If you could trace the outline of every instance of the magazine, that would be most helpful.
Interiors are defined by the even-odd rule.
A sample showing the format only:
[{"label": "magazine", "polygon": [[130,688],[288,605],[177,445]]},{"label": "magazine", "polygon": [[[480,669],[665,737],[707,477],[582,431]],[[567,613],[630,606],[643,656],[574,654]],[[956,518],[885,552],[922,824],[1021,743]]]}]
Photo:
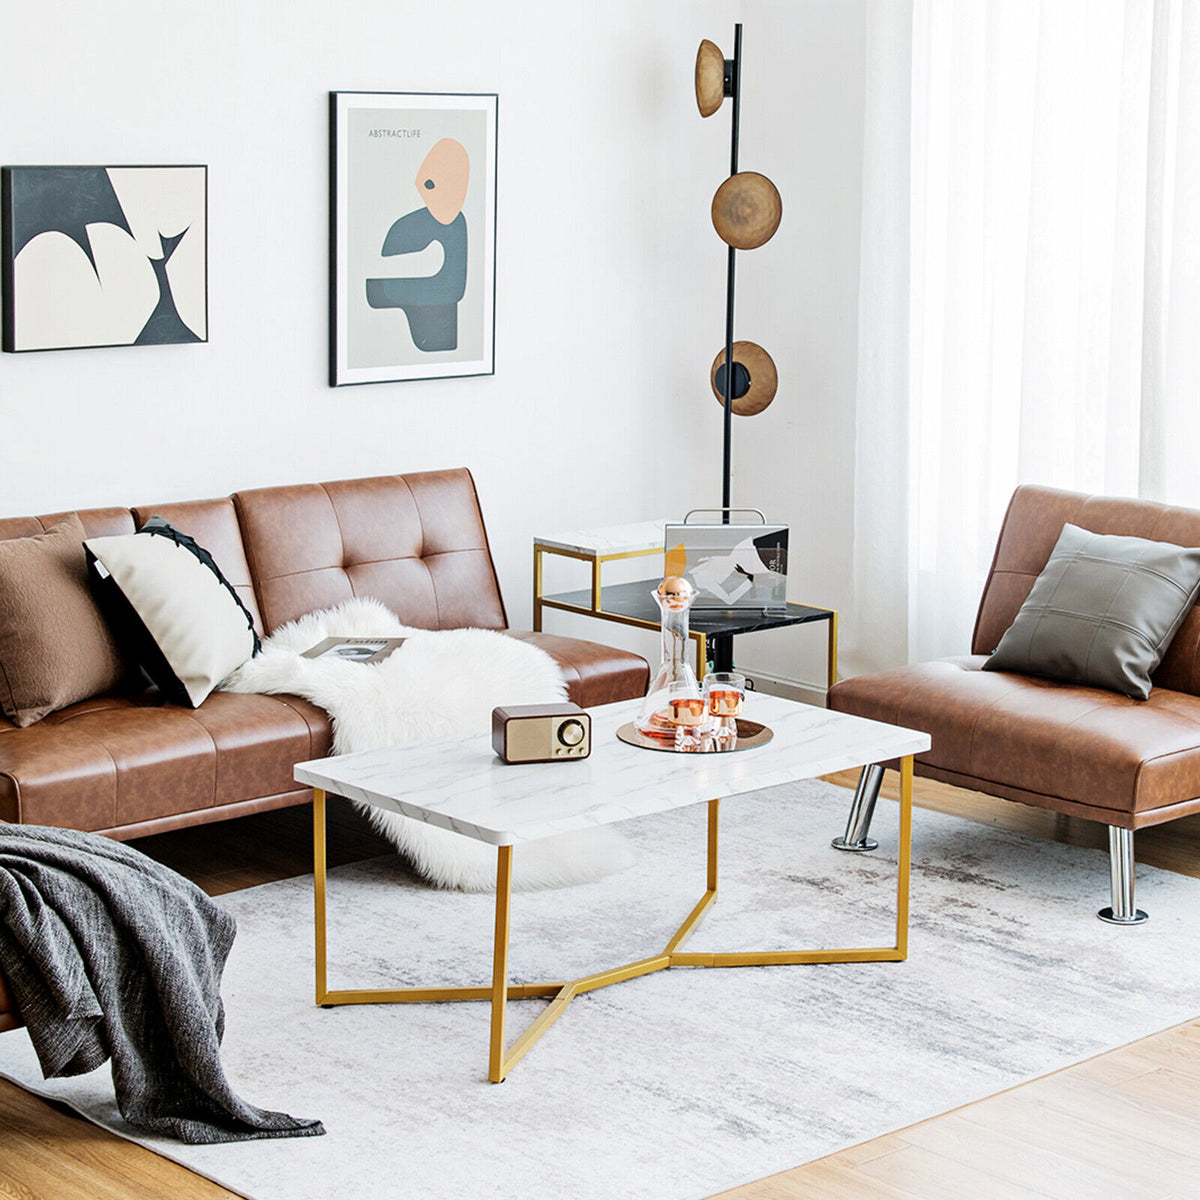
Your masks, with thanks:
[{"label": "magazine", "polygon": [[406,639],[402,637],[328,637],[303,653],[302,657],[313,659],[332,658],[371,665],[381,662],[402,645]]}]

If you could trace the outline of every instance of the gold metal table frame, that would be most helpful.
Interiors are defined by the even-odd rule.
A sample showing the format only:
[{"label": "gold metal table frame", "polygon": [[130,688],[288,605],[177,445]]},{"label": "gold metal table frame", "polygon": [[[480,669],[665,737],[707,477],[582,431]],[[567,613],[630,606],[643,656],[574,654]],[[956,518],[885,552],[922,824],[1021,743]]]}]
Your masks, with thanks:
[{"label": "gold metal table frame", "polygon": [[[900,817],[895,944],[891,946],[784,951],[688,952],[681,950],[717,897],[718,834],[719,798],[708,801],[707,840],[707,890],[659,954],[568,981],[508,984],[508,971],[513,845],[498,845],[492,986],[409,987],[396,989],[329,989],[327,983],[326,878],[326,792],[313,789],[316,1004],[323,1007],[356,1004],[491,1000],[491,1016],[488,1079],[498,1084],[562,1013],[575,996],[636,977],[677,966],[714,967],[901,961],[907,957],[913,756],[900,759]],[[506,1049],[505,1034],[507,1000],[548,997],[551,1003]]]},{"label": "gold metal table frame", "polygon": [[[543,631],[543,610],[552,609],[657,632],[660,627],[659,622],[608,610],[604,607],[602,577],[603,568],[606,563],[633,558],[664,555],[662,547],[605,553],[574,550],[547,544],[535,539],[533,546],[533,632]],[[574,559],[591,564],[590,604],[586,606],[568,602],[564,599],[545,595],[543,584],[543,559],[545,555]],[[827,689],[831,689],[838,679],[838,611],[826,608],[827,634]],[[702,679],[708,668],[708,634],[691,627],[688,638],[694,643],[697,676]]]}]

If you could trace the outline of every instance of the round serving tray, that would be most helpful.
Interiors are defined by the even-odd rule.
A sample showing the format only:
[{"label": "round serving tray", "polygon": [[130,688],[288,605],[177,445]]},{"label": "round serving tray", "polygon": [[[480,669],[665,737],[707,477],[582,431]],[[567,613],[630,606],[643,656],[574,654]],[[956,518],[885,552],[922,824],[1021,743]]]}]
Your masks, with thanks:
[{"label": "round serving tray", "polygon": [[738,736],[735,746],[716,746],[710,742],[706,748],[693,751],[677,751],[669,740],[650,737],[639,732],[631,722],[622,726],[617,731],[618,739],[633,746],[657,751],[683,754],[713,752],[728,753],[751,749],[765,744],[773,738],[773,730],[760,723],[738,717],[737,722]]}]

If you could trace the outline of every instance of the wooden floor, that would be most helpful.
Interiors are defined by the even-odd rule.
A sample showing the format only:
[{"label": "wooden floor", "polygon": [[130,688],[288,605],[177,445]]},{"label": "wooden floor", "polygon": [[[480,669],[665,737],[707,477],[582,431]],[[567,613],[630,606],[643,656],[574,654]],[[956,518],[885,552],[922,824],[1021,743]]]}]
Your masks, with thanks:
[{"label": "wooden floor", "polygon": [[[1197,1020],[909,1128],[722,1194],[721,1200],[1037,1200],[1196,1200],[1200,1195],[1200,999]],[[0,1081],[0,1200],[227,1200],[235,1195],[132,1143],[109,1135],[65,1110]],[[311,869],[311,830],[308,808],[285,810],[137,841],[141,849],[185,874],[214,895],[305,873]],[[1073,844],[1105,847],[1103,827],[917,779],[914,792],[918,805]],[[1137,861],[1200,877],[1200,818],[1189,818],[1136,835]],[[348,806],[333,803],[329,812],[330,865],[386,853],[389,849]],[[1105,879],[1098,879],[1096,905],[1106,902]],[[883,791],[894,796],[897,783],[890,772]],[[852,786],[854,773],[833,779]]]}]

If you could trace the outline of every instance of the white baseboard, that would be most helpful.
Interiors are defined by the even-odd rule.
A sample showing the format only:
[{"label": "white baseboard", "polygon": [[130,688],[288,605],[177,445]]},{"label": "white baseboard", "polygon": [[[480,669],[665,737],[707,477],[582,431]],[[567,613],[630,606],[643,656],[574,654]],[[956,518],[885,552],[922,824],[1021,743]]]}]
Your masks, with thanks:
[{"label": "white baseboard", "polygon": [[755,685],[755,690],[771,695],[824,708],[826,704],[826,690],[822,687],[798,681],[778,678],[759,671],[750,670],[744,672]]}]

